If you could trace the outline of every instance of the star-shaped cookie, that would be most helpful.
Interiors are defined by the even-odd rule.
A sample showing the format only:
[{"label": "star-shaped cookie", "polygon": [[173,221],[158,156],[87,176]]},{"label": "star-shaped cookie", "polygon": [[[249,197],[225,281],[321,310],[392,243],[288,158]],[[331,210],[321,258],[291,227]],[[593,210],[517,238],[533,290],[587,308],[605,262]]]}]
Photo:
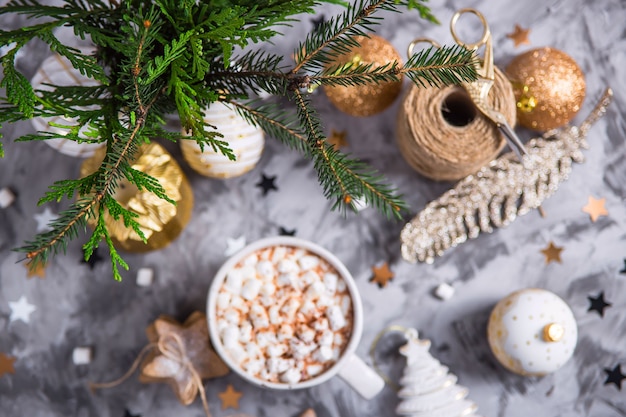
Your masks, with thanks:
[{"label": "star-shaped cookie", "polygon": [[[169,317],[163,316],[150,325],[146,331],[149,339],[153,343],[158,343],[168,351],[166,356],[160,349],[145,360],[141,367],[140,381],[145,382],[168,382],[183,405],[190,405],[195,399],[199,389],[197,382],[194,378],[190,367],[184,365],[182,361],[187,360],[190,365],[201,379],[215,378],[226,374],[230,371],[211,347],[209,338],[206,315],[195,311],[182,325]],[[177,359],[170,357],[172,353]]]}]

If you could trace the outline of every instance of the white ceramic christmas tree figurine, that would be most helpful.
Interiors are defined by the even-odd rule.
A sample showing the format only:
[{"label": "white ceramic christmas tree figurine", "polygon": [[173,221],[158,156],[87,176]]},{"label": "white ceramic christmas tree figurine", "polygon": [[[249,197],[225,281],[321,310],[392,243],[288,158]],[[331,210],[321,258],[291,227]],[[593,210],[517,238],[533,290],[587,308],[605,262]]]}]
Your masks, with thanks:
[{"label": "white ceramic christmas tree figurine", "polygon": [[405,333],[408,339],[408,343],[400,348],[400,353],[407,357],[407,364],[400,382],[402,388],[399,392],[400,402],[396,409],[396,413],[401,416],[420,417],[477,417],[474,413],[477,409],[476,404],[466,398],[469,389],[456,384],[458,378],[453,374],[449,373],[447,368],[429,354],[430,340],[420,340],[416,331],[412,329]]}]

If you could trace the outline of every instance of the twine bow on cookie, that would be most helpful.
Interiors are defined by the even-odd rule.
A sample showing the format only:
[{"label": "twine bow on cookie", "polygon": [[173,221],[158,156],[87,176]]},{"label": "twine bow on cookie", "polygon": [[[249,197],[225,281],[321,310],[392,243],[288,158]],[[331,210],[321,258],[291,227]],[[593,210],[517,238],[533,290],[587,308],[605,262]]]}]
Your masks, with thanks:
[{"label": "twine bow on cookie", "polygon": [[161,317],[148,327],[147,333],[151,343],[144,347],[128,371],[120,378],[114,381],[106,383],[90,383],[90,389],[110,388],[120,384],[130,377],[139,366],[141,368],[140,381],[146,383],[156,382],[161,383],[165,382],[169,384],[183,405],[192,404],[199,392],[204,410],[207,417],[211,416],[202,380],[221,376],[228,373],[228,368],[212,349],[210,345],[206,317],[203,313],[194,312],[183,325],[168,317]]}]

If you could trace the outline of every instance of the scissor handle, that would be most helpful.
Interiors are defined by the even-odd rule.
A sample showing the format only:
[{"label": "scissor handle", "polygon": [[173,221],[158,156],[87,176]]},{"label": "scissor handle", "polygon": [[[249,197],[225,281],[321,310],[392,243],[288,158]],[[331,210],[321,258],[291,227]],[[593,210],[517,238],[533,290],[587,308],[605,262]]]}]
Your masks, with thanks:
[{"label": "scissor handle", "polygon": [[414,47],[418,44],[423,43],[428,43],[437,48],[441,48],[441,45],[437,42],[429,38],[421,37],[423,38],[417,38],[412,41],[409,45],[407,49],[407,57],[410,59],[413,54]]},{"label": "scissor handle", "polygon": [[[484,44],[486,44],[491,35],[489,27],[485,18],[482,13],[474,9],[470,8],[464,8],[457,11],[453,16],[450,23],[450,29],[453,37],[456,42],[460,45],[462,45],[469,49],[473,50],[477,49]],[[483,33],[481,38],[479,41],[472,43],[467,43],[462,41],[457,34],[455,28],[458,21],[461,15],[467,13],[471,13],[478,17],[483,25]]]}]

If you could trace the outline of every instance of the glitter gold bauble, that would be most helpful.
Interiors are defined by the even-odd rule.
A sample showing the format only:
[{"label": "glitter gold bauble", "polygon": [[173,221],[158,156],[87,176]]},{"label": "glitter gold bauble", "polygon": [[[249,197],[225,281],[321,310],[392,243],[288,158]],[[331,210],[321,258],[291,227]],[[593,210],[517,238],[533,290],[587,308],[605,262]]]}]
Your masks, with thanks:
[{"label": "glitter gold bauble", "polygon": [[564,52],[549,47],[545,47],[526,52],[516,57],[507,67],[505,71],[512,83],[518,107],[517,120],[520,125],[538,131],[545,131],[562,126],[570,122],[581,108],[585,95],[585,78],[581,70],[574,60]]},{"label": "glitter gold bauble", "polygon": [[495,357],[506,368],[513,372],[528,376],[539,376],[556,371],[567,362],[572,355],[577,343],[577,323],[569,306],[554,293],[541,289],[531,288],[514,292],[497,303],[490,316],[488,327],[488,340]]},{"label": "glitter gold bauble", "polygon": [[[168,197],[175,201],[176,205],[162,199],[145,189],[139,190],[136,186],[125,179],[118,182],[118,187],[113,196],[124,208],[138,214],[137,221],[148,242],[143,242],[137,233],[132,229],[125,227],[122,219],[116,220],[105,210],[105,223],[116,247],[127,251],[140,253],[163,248],[176,239],[190,220],[193,203],[193,194],[188,181],[179,165],[169,153],[159,144],[152,143],[141,146],[132,168],[143,172],[157,179]],[[89,175],[98,169],[105,155],[105,149],[99,149],[94,156],[86,160],[81,167],[81,176]],[[88,223],[93,227],[96,219],[91,218]]]},{"label": "glitter gold bauble", "polygon": [[[328,98],[338,109],[352,116],[370,116],[381,112],[391,105],[401,92],[402,81],[394,82],[369,83],[364,85],[354,86],[325,86],[324,90]],[[401,66],[401,57],[392,45],[384,38],[371,34],[369,38],[361,36],[354,38],[360,45],[350,49],[350,51],[340,56],[330,66],[335,67],[355,63],[361,65],[367,65],[372,64],[373,68],[381,67],[395,61]]]},{"label": "glitter gold bauble", "polygon": [[234,110],[219,102],[214,102],[204,111],[204,121],[211,126],[205,128],[210,131],[216,131],[223,135],[219,140],[225,141],[236,157],[235,161],[229,159],[218,150],[214,150],[210,145],[205,145],[203,151],[195,140],[181,140],[180,145],[184,158],[194,170],[200,174],[208,177],[225,179],[242,175],[254,168],[261,157],[264,147],[264,134],[261,129],[250,124]]}]

